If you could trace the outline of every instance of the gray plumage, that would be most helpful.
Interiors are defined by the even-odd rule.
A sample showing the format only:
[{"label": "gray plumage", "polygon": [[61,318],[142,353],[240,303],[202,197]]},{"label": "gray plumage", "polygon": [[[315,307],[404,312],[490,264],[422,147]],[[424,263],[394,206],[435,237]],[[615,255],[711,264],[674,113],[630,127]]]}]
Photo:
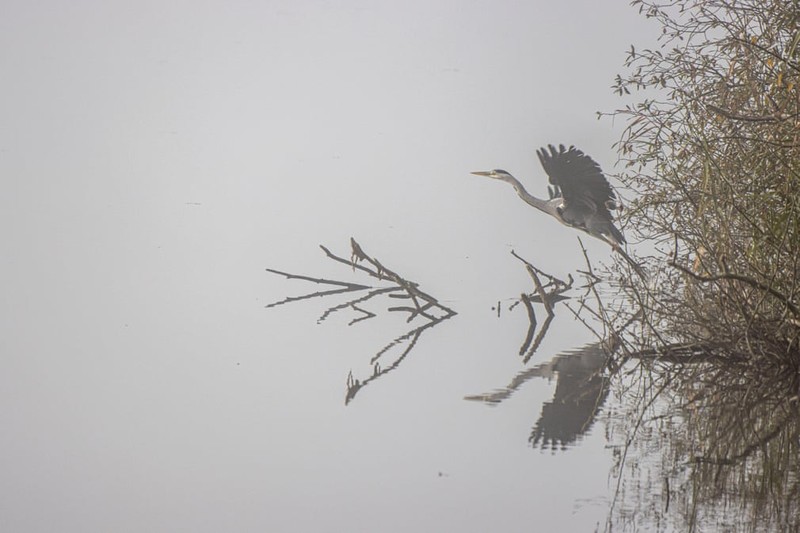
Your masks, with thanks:
[{"label": "gray plumage", "polygon": [[624,236],[614,224],[611,210],[616,209],[616,195],[604,175],[599,165],[595,161],[573,146],[568,149],[561,145],[557,148],[551,145],[536,151],[542,165],[549,178],[549,200],[540,199],[529,194],[518,180],[505,170],[479,171],[471,174],[489,177],[510,183],[522,199],[530,205],[552,216],[563,224],[583,231],[610,244],[614,249],[619,250],[626,243]]}]

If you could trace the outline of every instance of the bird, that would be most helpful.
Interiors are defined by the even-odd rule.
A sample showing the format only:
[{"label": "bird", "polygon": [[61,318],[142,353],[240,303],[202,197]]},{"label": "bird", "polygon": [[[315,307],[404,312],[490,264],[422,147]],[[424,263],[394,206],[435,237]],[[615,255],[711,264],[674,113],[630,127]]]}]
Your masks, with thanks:
[{"label": "bird", "polygon": [[623,246],[626,242],[623,235],[614,224],[611,211],[617,208],[616,195],[604,175],[599,165],[591,158],[573,146],[566,148],[563,144],[557,148],[549,144],[548,147],[537,150],[538,157],[549,178],[548,190],[550,198],[546,200],[531,195],[515,177],[505,170],[475,171],[470,174],[501,180],[512,185],[520,198],[530,205],[553,217],[564,225],[581,230],[615,247]]},{"label": "bird", "polygon": [[511,184],[520,198],[533,207],[553,217],[564,225],[580,230],[608,244],[639,271],[639,265],[632,260],[622,248],[626,243],[624,235],[614,224],[614,218],[611,212],[619,208],[616,195],[597,162],[580,150],[571,145],[568,149],[562,144],[557,148],[552,145],[536,150],[537,156],[549,179],[549,199],[545,200],[529,194],[521,183],[507,171],[500,169],[485,171],[475,171],[470,174],[499,180]]}]

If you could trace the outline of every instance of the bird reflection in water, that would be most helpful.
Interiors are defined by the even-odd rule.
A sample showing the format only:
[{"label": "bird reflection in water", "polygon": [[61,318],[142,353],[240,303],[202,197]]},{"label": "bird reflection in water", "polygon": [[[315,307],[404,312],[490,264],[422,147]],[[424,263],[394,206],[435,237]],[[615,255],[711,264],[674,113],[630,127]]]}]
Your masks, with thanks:
[{"label": "bird reflection in water", "polygon": [[609,378],[602,373],[606,362],[606,355],[600,343],[594,343],[558,355],[549,362],[539,366],[540,376],[551,379],[554,374],[556,378],[556,389],[552,400],[543,404],[541,414],[534,427],[529,440],[535,446],[539,445],[543,448],[564,449],[586,434],[594,422],[596,414],[605,401],[608,393]]},{"label": "bird reflection in water", "polygon": [[[490,393],[468,396],[464,399],[496,405],[506,400],[525,383],[535,377],[557,380],[553,399],[543,405],[541,415],[534,425],[529,440],[533,446],[555,449],[563,449],[574,443],[589,430],[599,409],[607,398],[609,379],[604,373],[607,359],[603,343],[594,343],[562,352],[546,362],[518,373],[506,387]],[[544,338],[555,315],[554,308],[557,302],[569,299],[568,292],[572,289],[574,280],[571,275],[564,281],[542,271],[513,251],[512,255],[524,264],[534,284],[535,292],[529,295],[523,293],[519,300],[526,308],[529,320],[529,330],[519,352],[525,364],[535,354]],[[548,316],[536,334],[537,323],[533,303],[542,304]],[[584,273],[588,281],[587,292],[597,281],[591,273],[591,265],[584,249],[584,253],[589,271]],[[543,284],[540,278],[546,279]]]},{"label": "bird reflection in water", "polygon": [[563,449],[576,442],[591,428],[597,413],[605,401],[608,393],[609,378],[603,373],[606,362],[606,354],[601,343],[594,343],[566,351],[555,356],[549,361],[518,373],[506,387],[493,392],[479,395],[467,396],[466,400],[481,401],[496,405],[511,397],[515,391],[532,378],[556,379],[556,388],[552,400],[544,403],[541,414],[533,427],[529,440],[533,446],[555,449]]}]

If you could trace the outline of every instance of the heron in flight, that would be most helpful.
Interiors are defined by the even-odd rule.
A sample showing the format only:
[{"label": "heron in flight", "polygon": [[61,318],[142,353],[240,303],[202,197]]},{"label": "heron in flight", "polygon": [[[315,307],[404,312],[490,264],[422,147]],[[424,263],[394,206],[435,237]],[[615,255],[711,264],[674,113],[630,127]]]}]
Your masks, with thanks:
[{"label": "heron in flight", "polygon": [[477,171],[472,174],[500,180],[511,184],[521,199],[530,205],[555,218],[564,225],[581,230],[617,248],[625,243],[625,239],[621,232],[614,226],[611,210],[616,208],[616,196],[598,164],[588,156],[573,146],[567,149],[562,145],[557,149],[550,144],[547,149],[543,148],[536,152],[552,186],[548,188],[551,199],[545,200],[529,194],[518,180],[505,170]]},{"label": "heron in flight", "polygon": [[627,254],[622,248],[626,242],[622,233],[614,224],[611,211],[617,209],[616,196],[600,167],[594,160],[573,146],[566,148],[563,144],[556,148],[551,145],[537,150],[538,157],[549,178],[549,200],[540,199],[528,193],[520,182],[505,170],[477,171],[472,174],[500,180],[512,185],[520,198],[530,205],[553,217],[566,226],[578,229],[607,243],[638,270],[640,267]]}]

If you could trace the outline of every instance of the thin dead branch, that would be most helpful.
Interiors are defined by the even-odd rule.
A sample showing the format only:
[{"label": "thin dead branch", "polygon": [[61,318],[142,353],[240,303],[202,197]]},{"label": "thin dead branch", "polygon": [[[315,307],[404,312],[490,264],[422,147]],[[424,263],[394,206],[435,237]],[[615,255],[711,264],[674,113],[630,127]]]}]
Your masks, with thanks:
[{"label": "thin dead branch", "polygon": [[[355,239],[351,238],[351,256],[349,261],[335,254],[323,245],[319,246],[330,260],[349,266],[354,271],[391,285],[383,287],[372,287],[367,285],[289,273],[272,269],[266,269],[271,273],[284,276],[288,279],[298,279],[319,284],[332,285],[341,288],[288,298],[268,305],[269,308],[307,299],[359,291],[369,291],[368,293],[330,307],[318,318],[318,323],[323,322],[334,313],[349,309],[359,315],[347,322],[349,326],[374,318],[378,314],[363,307],[365,303],[375,301],[377,297],[400,298],[413,305],[387,306],[385,310],[390,313],[405,313],[407,324],[421,317],[426,322],[397,337],[377,352],[370,361],[371,375],[362,381],[354,377],[352,371],[347,374],[345,404],[349,403],[363,387],[398,367],[416,345],[421,334],[428,329],[455,315],[455,311],[443,305],[435,298],[420,289],[419,284],[404,278],[365,252],[363,248]],[[404,342],[408,343],[400,354],[388,365],[382,366],[378,361]]]}]

